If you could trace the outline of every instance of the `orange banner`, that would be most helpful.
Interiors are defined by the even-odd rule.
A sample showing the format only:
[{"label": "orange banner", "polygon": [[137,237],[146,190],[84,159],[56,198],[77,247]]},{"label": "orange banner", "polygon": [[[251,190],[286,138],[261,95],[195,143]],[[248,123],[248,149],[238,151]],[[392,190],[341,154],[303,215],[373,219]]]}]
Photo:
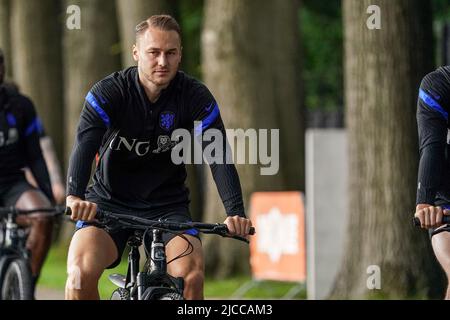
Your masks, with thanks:
[{"label": "orange banner", "polygon": [[252,222],[256,229],[256,234],[251,238],[250,249],[250,261],[253,277],[254,279],[263,280],[272,280],[301,282],[306,281],[306,255],[305,232],[305,219],[303,198],[301,192],[256,192],[251,196],[250,210],[250,214]]}]

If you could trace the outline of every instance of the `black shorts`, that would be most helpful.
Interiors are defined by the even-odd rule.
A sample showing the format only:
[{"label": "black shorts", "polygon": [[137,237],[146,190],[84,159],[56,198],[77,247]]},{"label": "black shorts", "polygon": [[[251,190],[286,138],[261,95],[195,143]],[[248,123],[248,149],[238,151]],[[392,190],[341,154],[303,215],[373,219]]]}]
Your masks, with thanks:
[{"label": "black shorts", "polygon": [[[127,243],[128,238],[134,233],[134,230],[123,229],[110,231],[105,229],[114,242],[116,246],[118,254],[117,259],[106,269],[112,269],[119,265],[125,248]],[[182,222],[192,221],[189,212],[187,208],[183,206],[179,207],[167,208],[166,212],[161,214],[161,209],[158,215],[152,215],[147,216],[147,218],[156,220],[160,219],[177,221]],[[166,244],[177,235],[170,233],[163,233],[163,242]],[[81,221],[76,222],[76,228],[75,232],[80,229],[90,226],[89,222]],[[185,230],[184,234],[188,234],[194,236],[200,240],[199,233],[196,229]],[[145,240],[151,240],[151,235]]]},{"label": "black shorts", "polygon": [[[430,238],[437,234],[438,234],[442,232],[450,232],[450,224],[446,224],[446,225],[438,227],[439,228],[433,229],[429,229],[429,232]],[[436,204],[438,205],[445,209],[446,209],[450,210],[450,205],[448,204]]]},{"label": "black shorts", "polygon": [[20,178],[12,182],[4,185],[0,185],[0,206],[6,207],[15,206],[21,195],[25,192],[30,190],[34,190],[39,191],[28,183],[25,178]]}]

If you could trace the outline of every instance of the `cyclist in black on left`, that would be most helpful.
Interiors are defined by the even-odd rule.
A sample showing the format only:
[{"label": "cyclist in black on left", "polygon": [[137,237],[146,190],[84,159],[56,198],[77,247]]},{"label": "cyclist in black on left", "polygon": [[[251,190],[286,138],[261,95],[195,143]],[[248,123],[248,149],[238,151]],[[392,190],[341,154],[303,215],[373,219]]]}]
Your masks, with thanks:
[{"label": "cyclist in black on left", "polygon": [[[5,70],[4,55],[0,49],[0,207],[14,206],[21,209],[28,209],[49,207],[54,201],[49,175],[40,145],[40,134],[42,130],[42,126],[36,114],[33,103],[29,99],[18,92],[14,86],[9,85],[4,82]],[[51,243],[51,237],[53,226],[53,219],[36,213],[31,217],[19,217],[19,224],[31,227],[26,247],[31,250],[31,266],[33,277],[33,286],[35,285]],[[32,187],[25,178],[23,167],[29,167],[37,183],[39,188]]]}]

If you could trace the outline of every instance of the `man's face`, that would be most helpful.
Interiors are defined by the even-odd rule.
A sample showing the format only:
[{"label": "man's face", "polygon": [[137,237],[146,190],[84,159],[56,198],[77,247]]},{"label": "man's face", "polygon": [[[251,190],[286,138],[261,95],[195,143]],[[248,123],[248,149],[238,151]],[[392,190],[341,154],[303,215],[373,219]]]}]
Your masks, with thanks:
[{"label": "man's face", "polygon": [[0,85],[3,84],[5,72],[5,64],[4,57],[0,52]]},{"label": "man's face", "polygon": [[166,31],[150,27],[141,35],[137,38],[137,43],[133,48],[133,56],[135,61],[137,61],[140,73],[144,75],[147,80],[160,87],[166,87],[175,76],[181,61],[181,43],[179,35],[176,31]]}]

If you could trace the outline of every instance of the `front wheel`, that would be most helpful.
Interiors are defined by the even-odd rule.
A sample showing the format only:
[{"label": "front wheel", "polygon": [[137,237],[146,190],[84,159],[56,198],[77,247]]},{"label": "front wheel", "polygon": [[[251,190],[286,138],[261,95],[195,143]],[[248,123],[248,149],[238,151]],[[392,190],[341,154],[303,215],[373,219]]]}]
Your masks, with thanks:
[{"label": "front wheel", "polygon": [[123,288],[117,288],[119,289],[114,290],[113,294],[112,292],[111,300],[130,300],[130,295],[129,291]]},{"label": "front wheel", "polygon": [[4,275],[1,290],[1,296],[3,300],[32,300],[33,298],[32,279],[30,267],[27,260],[22,258],[18,258],[11,261],[8,266]]},{"label": "front wheel", "polygon": [[162,295],[157,299],[160,300],[184,300],[183,296],[178,293],[167,293]]}]

